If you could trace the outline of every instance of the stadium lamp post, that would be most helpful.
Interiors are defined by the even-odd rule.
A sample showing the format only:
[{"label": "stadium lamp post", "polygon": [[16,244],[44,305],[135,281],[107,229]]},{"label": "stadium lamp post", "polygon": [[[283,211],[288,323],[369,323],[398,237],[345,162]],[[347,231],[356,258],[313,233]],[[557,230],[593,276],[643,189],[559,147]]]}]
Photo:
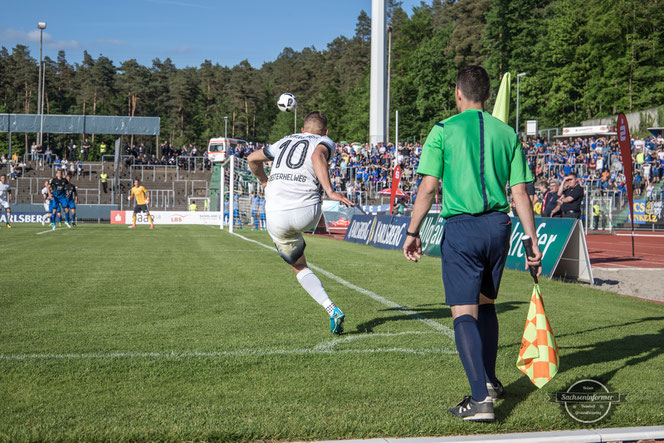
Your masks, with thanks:
[{"label": "stadium lamp post", "polygon": [[44,90],[44,84],[43,75],[45,78],[42,58],[43,38],[43,31],[46,27],[46,22],[38,22],[38,27],[40,30],[40,56],[39,73],[38,96],[38,111],[40,115],[40,131],[38,139],[38,144],[41,145],[43,140],[43,112]]},{"label": "stadium lamp post", "polygon": [[227,138],[227,127],[228,117],[226,116],[224,116],[225,126],[224,138]]},{"label": "stadium lamp post", "polygon": [[[390,81],[391,63],[391,59],[392,27],[388,25],[387,30],[388,41],[387,60],[386,90],[386,110],[387,122],[385,130],[386,136],[385,134],[386,146],[389,142],[390,118]],[[396,154],[396,144],[395,146],[395,156]]]},{"label": "stadium lamp post", "polygon": [[526,76],[526,72],[522,72],[517,74],[517,94],[516,115],[516,131],[518,137],[519,131],[519,82],[520,78]]}]

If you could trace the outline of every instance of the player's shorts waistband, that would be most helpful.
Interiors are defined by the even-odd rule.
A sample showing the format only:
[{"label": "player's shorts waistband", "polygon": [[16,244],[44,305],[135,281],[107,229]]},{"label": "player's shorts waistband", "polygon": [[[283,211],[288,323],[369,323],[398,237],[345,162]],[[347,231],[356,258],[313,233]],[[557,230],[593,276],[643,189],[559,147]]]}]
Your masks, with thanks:
[{"label": "player's shorts waistband", "polygon": [[470,220],[476,220],[480,218],[503,217],[509,216],[505,212],[499,211],[491,210],[493,211],[489,211],[477,214],[470,214],[464,213],[445,218],[445,223],[456,222],[460,222]]}]

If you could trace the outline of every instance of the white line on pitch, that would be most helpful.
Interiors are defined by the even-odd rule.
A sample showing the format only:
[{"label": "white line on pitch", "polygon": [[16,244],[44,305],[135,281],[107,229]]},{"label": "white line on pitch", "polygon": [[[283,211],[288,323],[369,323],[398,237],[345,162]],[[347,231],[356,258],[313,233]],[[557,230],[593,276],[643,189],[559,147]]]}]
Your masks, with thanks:
[{"label": "white line on pitch", "polygon": [[[664,235],[660,234],[634,234],[634,237],[649,237],[660,238],[664,237]],[[626,237],[630,237],[633,235],[628,233],[624,234],[617,233],[616,236]]]},{"label": "white line on pitch", "polygon": [[51,360],[74,360],[97,359],[140,358],[169,359],[205,358],[215,358],[249,356],[256,356],[261,357],[266,356],[312,354],[365,354],[396,353],[422,355],[431,354],[456,354],[456,351],[441,348],[435,349],[386,348],[368,349],[352,349],[342,350],[313,348],[315,349],[288,349],[274,350],[246,349],[234,351],[202,352],[148,352],[144,353],[136,352],[92,353],[37,354],[18,354],[8,355],[0,354],[0,361]]},{"label": "white line on pitch", "polygon": [[[416,318],[434,329],[454,339],[454,332],[450,328],[435,321],[424,317],[420,314],[404,307],[373,292],[355,285],[341,278],[330,272],[308,262],[310,268],[345,286],[371,298],[376,301],[382,304],[395,309],[411,317]],[[265,248],[276,252],[275,248],[252,239],[247,238],[234,232],[233,235],[246,241],[254,243]]]},{"label": "white line on pitch", "polygon": [[43,234],[45,233],[52,232],[56,230],[62,230],[65,228],[58,228],[54,229],[50,229],[45,231],[42,231],[35,234],[37,235]]}]

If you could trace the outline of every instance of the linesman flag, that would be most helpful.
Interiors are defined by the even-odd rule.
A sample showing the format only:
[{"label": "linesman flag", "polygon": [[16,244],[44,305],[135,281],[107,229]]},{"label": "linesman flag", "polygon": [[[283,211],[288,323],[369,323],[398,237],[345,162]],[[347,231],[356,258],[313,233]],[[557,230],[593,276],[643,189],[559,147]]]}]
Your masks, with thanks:
[{"label": "linesman flag", "polygon": [[493,110],[492,115],[507,124],[509,116],[510,98],[511,74],[508,72],[503,75],[503,76],[499,90],[496,99]]},{"label": "linesman flag", "polygon": [[[541,388],[557,374],[559,366],[559,358],[557,344],[552,329],[545,312],[536,270],[531,266],[530,271],[535,283],[516,365],[518,369],[528,376],[532,383]],[[526,253],[529,257],[533,256],[530,237],[524,235],[523,242]]]}]

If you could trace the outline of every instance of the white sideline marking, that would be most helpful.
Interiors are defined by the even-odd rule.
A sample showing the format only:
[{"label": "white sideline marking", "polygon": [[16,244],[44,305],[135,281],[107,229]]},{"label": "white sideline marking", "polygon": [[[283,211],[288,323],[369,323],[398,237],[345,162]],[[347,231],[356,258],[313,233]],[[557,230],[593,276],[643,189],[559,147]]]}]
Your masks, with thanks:
[{"label": "white sideline marking", "polygon": [[364,354],[397,353],[421,355],[432,354],[456,354],[456,351],[445,349],[427,349],[391,348],[334,350],[334,349],[315,349],[286,349],[274,350],[246,349],[235,351],[201,352],[175,352],[157,353],[153,352],[141,353],[135,352],[99,353],[86,353],[46,354],[22,354],[6,355],[0,354],[0,361],[50,360],[73,360],[96,359],[143,358],[168,359],[209,358],[252,356],[298,355],[303,354]]},{"label": "white sideline marking", "polygon": [[[454,332],[448,327],[430,319],[424,317],[418,313],[410,310],[369,290],[357,286],[339,277],[332,273],[310,263],[307,265],[312,269],[341,284],[362,294],[367,296],[380,303],[389,307],[396,309],[409,316],[416,318],[434,329],[454,339]],[[233,235],[246,241],[251,242],[273,251],[277,252],[275,248],[264,244],[255,240],[247,238],[234,232]]]},{"label": "white sideline marking", "polygon": [[[364,339],[378,337],[392,337],[406,335],[419,335],[438,334],[438,332],[408,331],[402,331],[404,332],[392,333],[376,333],[352,335],[344,336],[346,337],[337,338],[324,342],[318,345],[314,348],[314,351],[325,352],[334,351],[334,347],[338,345]],[[455,350],[444,349],[429,349],[424,353],[429,353],[437,351],[444,354],[457,354]],[[343,350],[336,352],[344,352]],[[393,349],[400,349],[398,348],[390,348]]]},{"label": "white sideline marking", "polygon": [[52,232],[56,230],[62,230],[65,228],[61,228],[59,227],[54,230],[53,229],[49,229],[45,231],[42,231],[35,234],[37,235],[43,234],[45,233]]}]

